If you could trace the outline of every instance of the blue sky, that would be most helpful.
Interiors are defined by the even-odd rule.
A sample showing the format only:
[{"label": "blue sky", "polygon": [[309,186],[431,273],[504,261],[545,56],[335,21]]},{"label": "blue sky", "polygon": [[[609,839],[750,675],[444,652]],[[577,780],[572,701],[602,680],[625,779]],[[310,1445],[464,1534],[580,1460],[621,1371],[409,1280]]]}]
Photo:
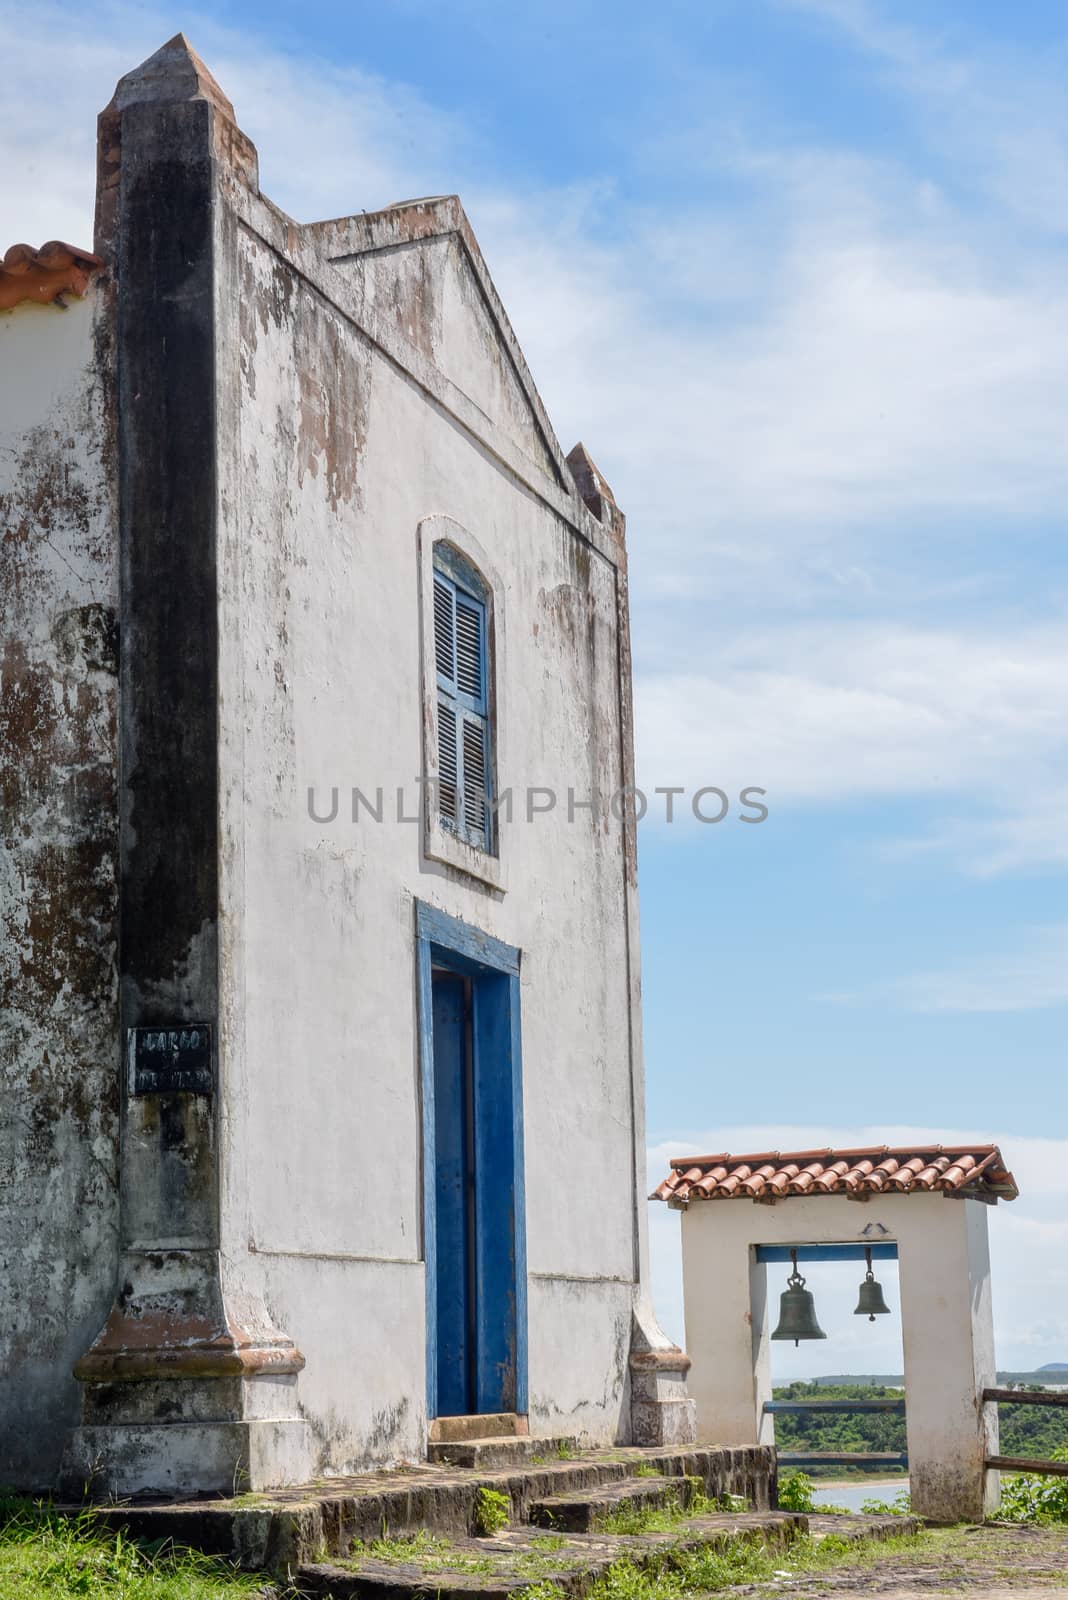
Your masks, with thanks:
[{"label": "blue sky", "polygon": [[[649,1140],[657,1173],[669,1151],[831,1142],[895,1130],[1001,1138],[1025,1193],[993,1217],[999,1345],[1006,1366],[1068,1356],[1068,1153],[1064,1085],[1068,952],[1065,725],[1068,453],[1068,17],[1054,4],[946,0],[680,0],[660,5],[583,0],[508,8],[484,0],[221,4],[208,15],[169,5],[16,8],[1,0],[0,36],[12,91],[0,113],[8,173],[4,239],[90,238],[92,121],[118,76],[181,26],[213,68],[259,147],[265,192],[303,221],[429,193],[460,191],[565,449],[582,437],[629,514],[640,782],[766,787],[771,816],[761,827],[642,824],[641,869]],[[665,1322],[681,1334],[674,1218],[658,1208],[652,1227]],[[821,1348],[831,1368],[893,1366],[894,1336],[863,1329]]]}]

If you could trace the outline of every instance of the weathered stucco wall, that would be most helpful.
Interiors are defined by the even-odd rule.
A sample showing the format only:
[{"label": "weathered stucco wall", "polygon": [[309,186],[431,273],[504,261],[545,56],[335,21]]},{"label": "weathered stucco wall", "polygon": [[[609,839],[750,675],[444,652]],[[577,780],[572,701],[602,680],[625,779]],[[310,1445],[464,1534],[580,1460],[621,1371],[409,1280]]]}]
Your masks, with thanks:
[{"label": "weathered stucco wall", "polygon": [[[457,200],[427,201],[304,229],[259,196],[255,154],[210,75],[180,35],[122,80],[100,121],[96,250],[118,288],[72,309],[18,310],[0,319],[0,491],[3,495],[4,1014],[4,1178],[14,1201],[0,1216],[12,1395],[3,1412],[0,1481],[47,1484],[76,1411],[75,1362],[85,1402],[60,1472],[66,1490],[224,1493],[425,1455],[427,1336],[415,906],[421,901],[520,951],[530,1425],[604,1442],[689,1421],[675,1364],[646,1297],[634,826],[606,801],[632,778],[623,520],[583,455],[578,494]],[[445,847],[420,821],[432,628],[427,537],[450,526],[491,582],[497,786],[515,797],[499,821],[499,871]],[[130,1086],[120,1138],[120,1037],[205,1023],[216,1028],[208,1082]],[[351,816],[352,789],[385,799],[382,819]],[[343,797],[331,822],[309,816],[308,791]]]},{"label": "weathered stucco wall", "polygon": [[[455,237],[376,258],[369,304],[365,274],[323,264],[327,294],[289,263],[276,213],[248,198],[243,215],[221,218],[220,325],[236,356],[219,367],[239,374],[231,459],[223,468],[224,548],[220,556],[222,668],[224,1134],[223,1245],[231,1292],[258,1294],[308,1358],[298,1389],[329,1469],[424,1453],[426,1419],[414,901],[419,897],[521,949],[531,1422],[609,1440],[626,1433],[627,1364],[636,1262],[627,859],[620,820],[567,815],[566,791],[612,793],[623,780],[617,561],[582,538],[550,502],[564,497],[529,410],[520,418],[507,356],[487,335],[488,312]],[[423,750],[418,524],[432,513],[451,516],[481,543],[500,578],[498,780],[518,795],[514,820],[500,825],[505,892],[425,858],[419,823],[396,821],[396,788],[414,816]],[[427,357],[442,377],[443,404],[354,325],[351,309],[370,327],[386,305],[388,327],[413,339],[411,367]],[[457,420],[465,396],[506,442],[497,456]],[[351,821],[352,786],[386,797],[386,819]],[[526,822],[523,793],[528,784],[557,791],[557,810]],[[342,794],[336,821],[317,825],[307,814],[309,785],[327,807],[333,786]],[[520,476],[503,462],[508,442],[521,452]]]},{"label": "weathered stucco wall", "polygon": [[27,1487],[51,1484],[67,1429],[78,1419],[78,1392],[70,1370],[101,1323],[112,1298],[117,1254],[118,1031],[115,970],[117,813],[116,768],[117,579],[107,289],[99,279],[84,299],[63,307],[24,305],[0,314],[0,1481]]}]

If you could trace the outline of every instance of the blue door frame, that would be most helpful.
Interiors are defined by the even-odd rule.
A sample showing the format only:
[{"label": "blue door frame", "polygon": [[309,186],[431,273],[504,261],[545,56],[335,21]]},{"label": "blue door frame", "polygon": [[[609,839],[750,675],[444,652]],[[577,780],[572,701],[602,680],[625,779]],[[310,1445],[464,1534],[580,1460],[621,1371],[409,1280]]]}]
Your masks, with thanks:
[{"label": "blue door frame", "polygon": [[527,1319],[519,963],[521,952],[430,906],[416,902],[416,919],[423,1155],[422,1159],[423,1247],[426,1274],[427,1416],[439,1416],[437,1107],[435,1093],[434,1016],[434,967],[470,979],[472,1116],[474,1131],[473,1326],[473,1409],[478,1413],[527,1411]]}]

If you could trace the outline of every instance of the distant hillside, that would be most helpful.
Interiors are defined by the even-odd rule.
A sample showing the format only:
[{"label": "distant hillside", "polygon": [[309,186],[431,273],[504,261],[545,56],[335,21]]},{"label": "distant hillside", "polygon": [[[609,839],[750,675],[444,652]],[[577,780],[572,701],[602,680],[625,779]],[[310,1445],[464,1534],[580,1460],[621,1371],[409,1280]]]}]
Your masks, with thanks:
[{"label": "distant hillside", "polygon": [[[997,1382],[1000,1386],[1011,1384],[1040,1387],[1068,1387],[1068,1363],[1050,1363],[1038,1369],[1024,1372],[1016,1371],[997,1371]],[[889,1375],[873,1375],[841,1374],[816,1377],[808,1381],[821,1388],[848,1386],[883,1387],[893,1389],[903,1389],[905,1381],[903,1374]]]},{"label": "distant hillside", "polygon": [[[850,1413],[778,1414],[775,1418],[775,1440],[780,1449],[826,1452],[896,1452],[906,1450],[905,1418],[880,1412]],[[1003,1404],[999,1405],[1000,1447],[1002,1454],[1035,1458],[1050,1458],[1055,1449],[1068,1446],[1068,1410]],[[773,1390],[775,1400],[900,1398],[901,1377],[880,1383],[865,1383],[856,1379],[836,1384],[826,1377],[809,1383],[797,1382]],[[816,1475],[839,1474],[842,1467],[814,1468]],[[1019,1375],[999,1374],[999,1379],[1018,1381]]]},{"label": "distant hillside", "polygon": [[904,1374],[892,1375],[867,1375],[845,1374],[843,1375],[827,1375],[814,1378],[810,1382],[820,1387],[871,1387],[902,1388],[904,1384]]}]

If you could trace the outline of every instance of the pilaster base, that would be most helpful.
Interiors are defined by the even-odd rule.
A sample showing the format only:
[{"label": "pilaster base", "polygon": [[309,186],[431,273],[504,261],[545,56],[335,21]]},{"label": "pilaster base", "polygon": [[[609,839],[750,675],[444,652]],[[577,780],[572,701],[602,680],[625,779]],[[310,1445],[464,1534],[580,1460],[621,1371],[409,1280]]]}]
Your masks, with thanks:
[{"label": "pilaster base", "polygon": [[696,1403],[688,1395],[685,1379],[691,1365],[690,1358],[676,1346],[669,1343],[656,1325],[643,1324],[636,1315],[632,1329],[632,1344],[629,1362],[631,1397],[631,1438],[635,1445],[656,1447],[694,1444],[697,1436]]},{"label": "pilaster base", "polygon": [[82,1389],[82,1424],[69,1439],[61,1469],[61,1492],[75,1498],[185,1497],[196,1495],[235,1495],[305,1481],[312,1475],[314,1449],[309,1427],[300,1415],[296,1385],[305,1360],[290,1338],[273,1325],[262,1303],[225,1300],[215,1252],[129,1253],[124,1260],[123,1287],[103,1329],[73,1369]]},{"label": "pilaster base", "polygon": [[934,1461],[914,1461],[910,1452],[909,1473],[910,1504],[914,1514],[936,1523],[981,1522],[986,1518],[995,1515],[1000,1501],[1000,1473],[985,1471],[983,1457],[973,1453],[971,1460],[950,1461],[948,1457]]},{"label": "pilaster base", "polygon": [[72,1432],[66,1448],[60,1475],[60,1494],[73,1499],[172,1499],[199,1496],[231,1496],[306,1482],[312,1475],[313,1443],[309,1424],[298,1418],[278,1420],[140,1423],[83,1425]]}]

